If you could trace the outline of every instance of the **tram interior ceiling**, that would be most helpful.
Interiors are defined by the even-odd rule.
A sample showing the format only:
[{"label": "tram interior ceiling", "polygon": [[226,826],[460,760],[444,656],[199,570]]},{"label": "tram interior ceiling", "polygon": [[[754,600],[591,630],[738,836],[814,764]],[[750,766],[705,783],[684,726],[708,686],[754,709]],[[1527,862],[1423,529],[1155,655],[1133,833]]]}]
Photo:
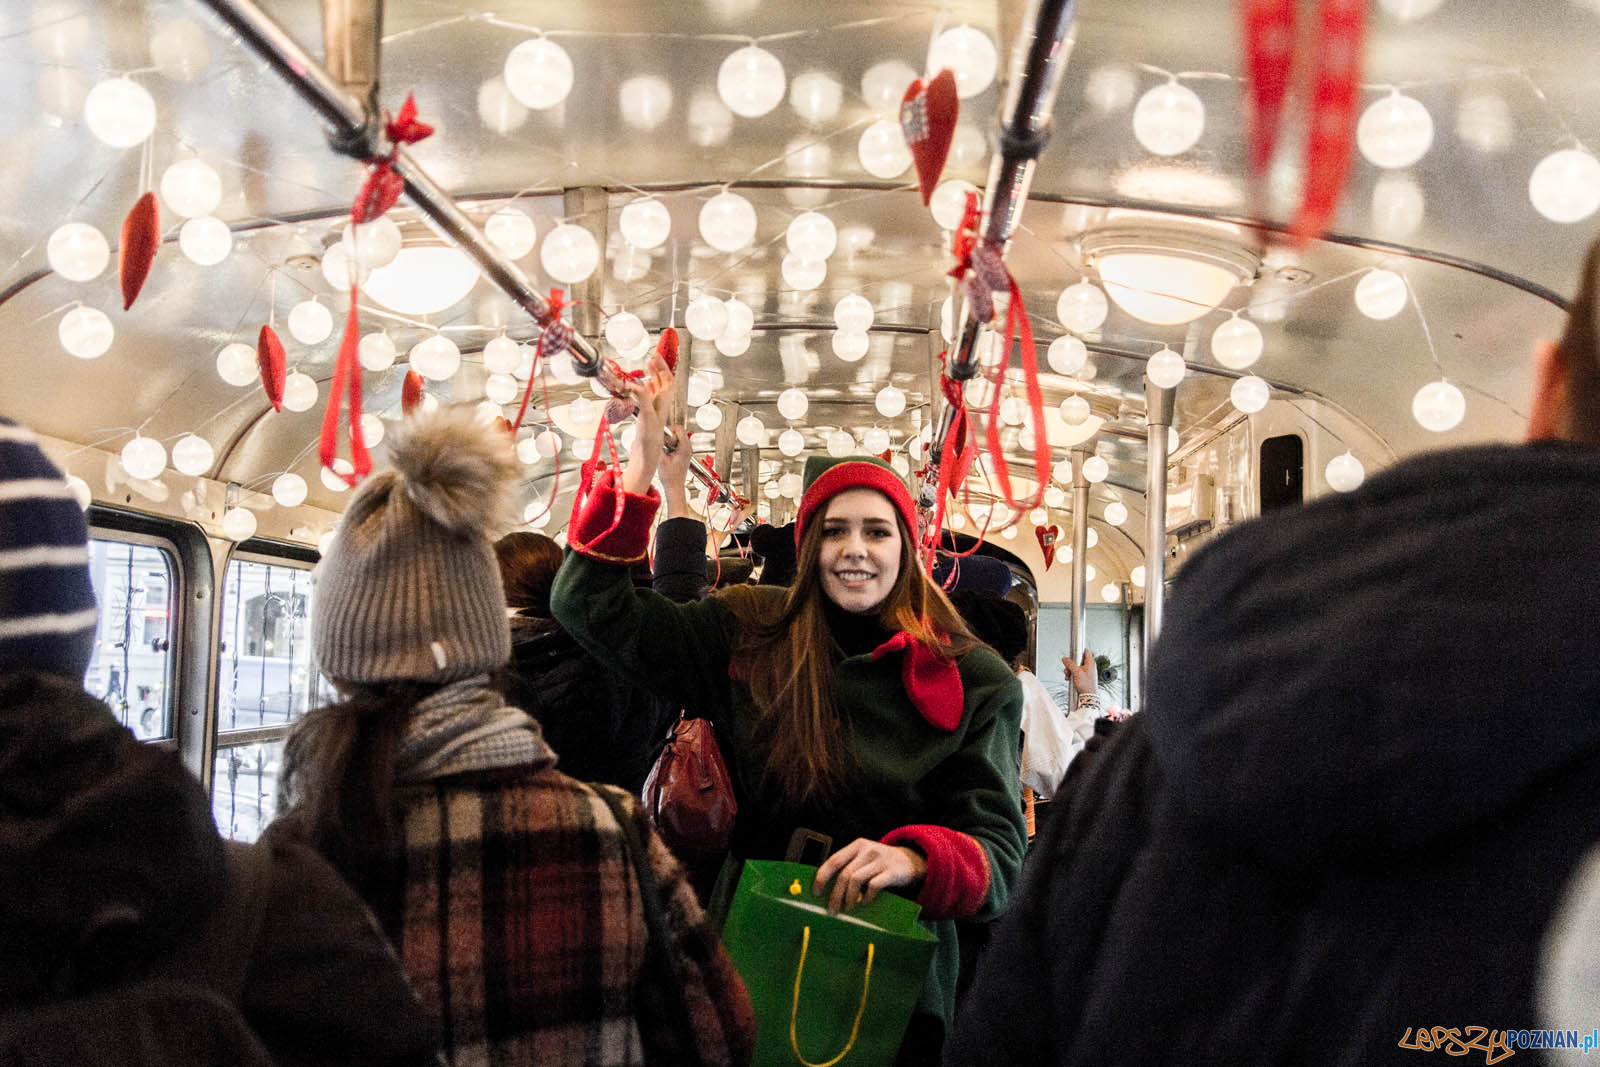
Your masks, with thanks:
[{"label": "tram interior ceiling", "polygon": [[[765,522],[792,519],[807,453],[881,453],[915,483],[949,419],[940,354],[975,337],[976,377],[958,385],[981,456],[952,497],[946,527],[1030,571],[1041,605],[1137,606],[1203,538],[1269,508],[1344,490],[1413,452],[1521,434],[1533,346],[1558,334],[1600,203],[1599,6],[1591,0],[1513,5],[1482,0],[1378,0],[1368,15],[1348,171],[1324,232],[1300,241],[1290,233],[1307,190],[1319,180],[1303,134],[1312,106],[1292,84],[1281,138],[1263,171],[1255,172],[1236,2],[907,0],[895,5],[698,0],[659,4],[404,0],[323,7],[312,0],[23,0],[0,11],[0,88],[16,105],[1,116],[0,409],[34,428],[88,501],[197,526],[213,549],[205,610],[238,609],[254,644],[213,654],[256,661],[301,632],[304,600],[236,588],[266,578],[225,571],[234,545],[277,546],[299,565],[334,528],[352,458],[342,420],[334,469],[323,468],[318,446],[355,281],[363,435],[377,467],[405,401],[478,405],[486,416],[518,420],[522,521],[559,536],[607,406],[607,391],[579,365],[591,354],[622,374],[642,368],[668,326],[679,332],[685,418],[693,452]],[[253,17],[331,72],[325,90],[361,113],[368,93],[390,114],[409,98],[432,133],[398,154],[408,193],[379,221],[348,226],[383,117],[335,150],[329,121],[241,29]],[[968,190],[993,207],[995,174],[1014,176],[1003,257],[1033,327],[1040,407],[1034,415],[1020,342],[1007,349],[1004,309],[984,328],[965,326],[951,249]],[[925,208],[899,115],[908,84],[949,66],[961,100],[941,181]],[[1008,125],[1033,35],[1051,18],[1066,37],[1056,56],[1035,163],[1006,168],[1020,138]],[[316,676],[300,661],[257,671],[259,717],[302,705]],[[535,355],[557,290],[573,348]],[[264,326],[282,341],[282,381],[263,384]],[[690,505],[724,528],[732,510],[701,484]],[[1151,434],[1150,389],[1170,390],[1165,438]],[[419,190],[427,185],[457,214],[448,240]],[[142,242],[155,250],[134,299],[126,276]],[[1052,477],[1036,482],[1039,416]],[[1043,554],[1048,529],[1084,552]],[[266,781],[274,758],[252,750],[251,773]],[[490,270],[458,246],[489,249]]]}]

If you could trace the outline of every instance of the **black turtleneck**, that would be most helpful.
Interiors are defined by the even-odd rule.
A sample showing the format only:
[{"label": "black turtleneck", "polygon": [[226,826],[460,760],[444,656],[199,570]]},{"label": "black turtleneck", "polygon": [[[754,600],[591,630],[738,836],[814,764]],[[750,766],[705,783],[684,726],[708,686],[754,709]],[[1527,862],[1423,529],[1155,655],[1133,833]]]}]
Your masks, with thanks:
[{"label": "black turtleneck", "polygon": [[847,657],[868,654],[893,636],[893,632],[882,625],[875,612],[860,614],[846,611],[824,595],[823,600],[824,616],[835,642]]}]

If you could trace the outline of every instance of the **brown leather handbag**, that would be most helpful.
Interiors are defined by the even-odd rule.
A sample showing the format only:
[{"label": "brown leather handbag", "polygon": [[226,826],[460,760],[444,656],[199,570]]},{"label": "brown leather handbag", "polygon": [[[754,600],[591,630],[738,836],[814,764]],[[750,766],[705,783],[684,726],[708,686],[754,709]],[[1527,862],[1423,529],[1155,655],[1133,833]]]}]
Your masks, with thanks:
[{"label": "brown leather handbag", "polygon": [[730,776],[708,719],[680,716],[644,783],[642,794],[645,808],[660,837],[674,850],[685,848],[705,852],[727,849],[738,808]]}]

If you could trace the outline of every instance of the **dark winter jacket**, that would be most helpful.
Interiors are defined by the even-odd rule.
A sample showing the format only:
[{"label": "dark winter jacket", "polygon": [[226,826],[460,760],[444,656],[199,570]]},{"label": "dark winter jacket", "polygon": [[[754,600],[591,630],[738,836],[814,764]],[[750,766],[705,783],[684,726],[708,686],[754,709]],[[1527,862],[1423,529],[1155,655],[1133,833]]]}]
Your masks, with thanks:
[{"label": "dark winter jacket", "polygon": [[1116,735],[1030,859],[1016,903],[998,930],[947,1051],[946,1062],[1137,1064],[1416,1063],[1419,1053],[1399,1046],[1411,1027],[1518,1029],[1537,1025],[1531,996],[1540,939],[1575,863],[1600,836],[1600,496],[1600,452],[1561,445],[1477,447],[1414,458],[1369,481],[1363,489],[1238,527],[1195,556],[1178,576],[1151,669],[1147,708]]},{"label": "dark winter jacket", "polygon": [[[49,674],[0,674],[0,961],[0,1012],[97,992],[163,969],[164,962],[180,955],[228,890],[224,850],[204,791],[172,753],[139,743],[108,709],[70,680]],[[235,947],[249,958],[238,1008],[276,1062],[284,1067],[325,1064],[432,1064],[436,1036],[376,923],[354,892],[311,850],[285,842],[271,851],[267,894],[256,941]]]}]

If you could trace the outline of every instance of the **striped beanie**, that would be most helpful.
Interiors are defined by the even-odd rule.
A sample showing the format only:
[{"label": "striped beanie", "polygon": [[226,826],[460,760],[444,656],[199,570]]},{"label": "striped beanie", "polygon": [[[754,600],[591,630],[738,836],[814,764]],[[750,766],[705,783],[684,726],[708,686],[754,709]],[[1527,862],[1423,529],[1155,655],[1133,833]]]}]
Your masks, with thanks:
[{"label": "striped beanie", "polygon": [[0,416],[0,672],[27,669],[65,676],[81,682],[91,659],[99,619],[88,563],[87,529],[83,511],[63,475],[42,453],[32,432]]},{"label": "striped beanie", "polygon": [[502,516],[519,467],[504,432],[479,420],[471,408],[448,408],[414,416],[387,438],[393,468],[371,476],[354,491],[330,547],[317,568],[312,623],[314,652],[320,670],[334,681],[365,684],[404,680],[445,683],[494,670],[509,661],[511,644],[499,566],[493,549],[491,528]]}]

